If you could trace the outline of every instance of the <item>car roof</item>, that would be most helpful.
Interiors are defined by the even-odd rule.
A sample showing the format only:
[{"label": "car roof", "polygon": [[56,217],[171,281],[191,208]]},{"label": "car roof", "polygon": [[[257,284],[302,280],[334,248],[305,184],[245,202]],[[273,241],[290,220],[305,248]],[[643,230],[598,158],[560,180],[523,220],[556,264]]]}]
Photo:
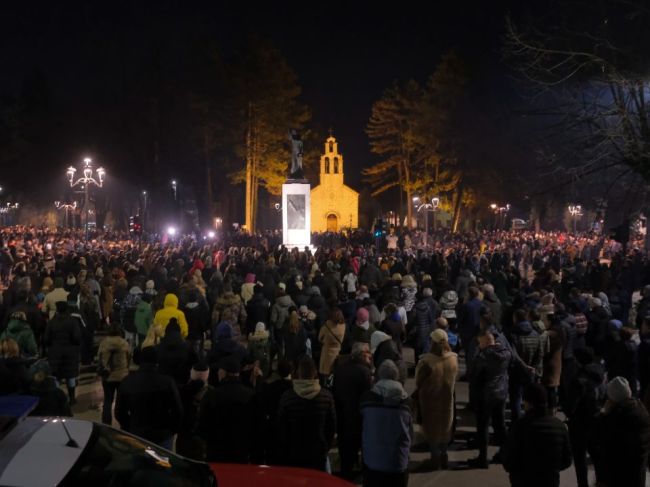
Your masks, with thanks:
[{"label": "car roof", "polygon": [[216,476],[220,487],[300,487],[353,487],[353,485],[337,477],[315,470],[285,467],[226,464],[214,464],[209,464]]},{"label": "car roof", "polygon": [[[16,425],[0,442],[0,486],[25,486],[36,487],[57,485],[65,476],[77,461],[89,439],[93,429],[93,422],[61,418],[28,417]],[[80,447],[67,447],[68,438],[64,425],[71,435]]]}]

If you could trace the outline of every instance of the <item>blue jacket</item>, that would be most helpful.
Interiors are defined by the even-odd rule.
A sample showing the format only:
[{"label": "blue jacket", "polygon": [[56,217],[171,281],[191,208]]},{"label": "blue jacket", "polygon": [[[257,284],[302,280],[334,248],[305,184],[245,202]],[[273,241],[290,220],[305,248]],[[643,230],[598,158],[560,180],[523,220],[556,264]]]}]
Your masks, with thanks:
[{"label": "blue jacket", "polygon": [[458,331],[461,336],[469,335],[473,336],[477,334],[480,326],[480,311],[482,304],[478,298],[474,298],[463,305],[459,322]]},{"label": "blue jacket", "polygon": [[408,470],[409,455],[413,433],[413,421],[410,407],[406,401],[407,394],[399,382],[388,380],[381,380],[376,383],[371,390],[366,392],[361,396],[362,434],[362,451],[364,463],[370,470],[391,473],[400,473]]}]

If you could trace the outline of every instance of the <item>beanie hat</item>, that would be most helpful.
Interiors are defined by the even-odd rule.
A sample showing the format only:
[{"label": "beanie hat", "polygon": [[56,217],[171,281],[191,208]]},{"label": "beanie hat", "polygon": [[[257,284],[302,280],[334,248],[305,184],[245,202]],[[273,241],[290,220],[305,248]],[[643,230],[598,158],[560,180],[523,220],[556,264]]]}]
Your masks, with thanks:
[{"label": "beanie hat", "polygon": [[192,381],[200,380],[207,383],[209,376],[209,372],[210,372],[209,368],[206,364],[202,363],[196,363],[192,368],[190,373],[190,377]]},{"label": "beanie hat", "polygon": [[146,283],[146,289],[153,289],[155,288],[155,284],[153,280],[148,280]]},{"label": "beanie hat", "polygon": [[363,323],[369,320],[369,314],[368,310],[362,307],[358,309],[356,316],[357,323]]},{"label": "beanie hat", "polygon": [[250,284],[256,283],[255,282],[256,278],[255,274],[251,273],[247,273],[245,279],[245,283]]},{"label": "beanie hat", "polygon": [[387,359],[382,362],[377,371],[377,375],[380,380],[390,380],[397,381],[399,378],[399,370],[393,360]]},{"label": "beanie hat", "polygon": [[217,338],[231,338],[232,336],[232,329],[231,325],[227,322],[223,321],[218,325],[216,330]]},{"label": "beanie hat", "polygon": [[430,337],[433,343],[439,343],[448,342],[448,337],[447,333],[443,330],[439,328],[435,329],[430,335]]},{"label": "beanie hat", "polygon": [[628,381],[624,378],[619,376],[612,379],[607,385],[607,395],[610,400],[616,403],[619,403],[631,398],[632,394]]},{"label": "beanie hat", "polygon": [[376,331],[372,333],[370,341],[370,347],[371,353],[375,354],[374,353],[380,344],[386,341],[391,340],[391,337],[385,333],[380,331]]},{"label": "beanie hat", "polygon": [[281,281],[278,285],[279,288],[284,291],[286,290],[286,284],[282,282]]},{"label": "beanie hat", "polygon": [[262,322],[258,322],[255,327],[255,334],[260,334],[266,331],[266,325]]}]

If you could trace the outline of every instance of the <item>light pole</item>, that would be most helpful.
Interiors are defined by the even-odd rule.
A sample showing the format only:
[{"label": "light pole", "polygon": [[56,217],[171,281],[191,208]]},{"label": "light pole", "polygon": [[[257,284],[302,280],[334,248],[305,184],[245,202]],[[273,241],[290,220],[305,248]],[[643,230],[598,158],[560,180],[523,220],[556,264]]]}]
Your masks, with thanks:
[{"label": "light pole", "polygon": [[495,216],[494,221],[494,229],[496,230],[500,228],[505,228],[505,224],[506,216],[510,209],[510,204],[506,204],[505,206],[500,206],[495,203],[493,203],[488,206],[494,213]]},{"label": "light pole", "polygon": [[69,226],[69,220],[68,213],[71,209],[73,211],[75,210],[77,206],[77,202],[76,201],[71,204],[63,203],[59,201],[55,201],[55,207],[59,210],[63,210],[65,211],[64,218],[64,228],[68,228]]},{"label": "light pole", "polygon": [[84,202],[85,224],[85,238],[88,239],[89,211],[89,188],[91,184],[93,184],[100,188],[103,187],[103,184],[106,172],[102,167],[96,168],[97,179],[93,175],[92,160],[89,158],[85,158],[84,161],[83,176],[76,180],[75,177],[76,169],[71,165],[67,170],[67,174],[71,188],[81,184],[84,191]]},{"label": "light pole", "polygon": [[581,209],[581,205],[569,205],[568,208],[569,212],[571,215],[573,219],[573,234],[577,233],[577,217],[582,216]]},{"label": "light pole", "polygon": [[171,186],[173,190],[174,195],[174,199],[176,202],[177,198],[177,182],[176,180],[172,180],[171,182]]},{"label": "light pole", "polygon": [[439,205],[439,198],[436,197],[432,198],[431,203],[426,202],[420,203],[420,199],[419,196],[414,196],[413,199],[414,206],[416,207],[418,213],[424,209],[425,213],[425,230],[424,243],[425,247],[427,246],[428,236],[428,211],[434,211],[434,232],[435,230],[435,212]]},{"label": "light pole", "polygon": [[142,215],[142,228],[146,231],[147,210],[147,204],[148,194],[146,190],[143,190],[142,193],[143,199],[144,201]]}]

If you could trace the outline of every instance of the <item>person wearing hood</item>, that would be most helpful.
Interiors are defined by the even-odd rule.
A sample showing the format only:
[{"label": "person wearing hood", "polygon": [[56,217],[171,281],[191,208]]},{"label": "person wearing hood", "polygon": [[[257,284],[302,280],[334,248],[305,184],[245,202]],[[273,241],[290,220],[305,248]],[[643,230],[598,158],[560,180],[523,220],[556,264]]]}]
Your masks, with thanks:
[{"label": "person wearing hood", "polygon": [[316,322],[315,324],[317,329],[323,326],[327,320],[329,313],[329,309],[326,300],[322,297],[319,286],[311,286],[309,289],[310,298],[307,304],[309,310],[313,311],[316,316]]},{"label": "person wearing hood", "polygon": [[25,313],[21,311],[17,311],[11,314],[7,327],[0,335],[0,339],[10,338],[16,341],[20,351],[20,355],[25,358],[36,357],[38,354],[38,347],[32,329],[27,321]]},{"label": "person wearing hood", "polygon": [[452,352],[448,340],[447,333],[440,328],[430,333],[431,347],[430,351],[421,356],[416,368],[415,379],[417,394],[417,406],[421,416],[422,431],[430,446],[432,469],[446,469],[448,465],[447,446],[451,442],[454,417],[454,396],[456,378],[458,371],[458,359],[456,354]]},{"label": "person wearing hood", "polygon": [[154,296],[145,292],[142,297],[141,301],[139,302],[135,311],[134,320],[137,336],[137,343],[140,348],[145,340],[153,321],[153,314],[151,304]]},{"label": "person wearing hood", "polygon": [[503,467],[509,474],[511,487],[560,487],[560,472],[570,466],[572,461],[569,437],[566,427],[561,420],[553,416],[548,407],[548,399],[546,389],[540,384],[534,383],[528,385],[524,391],[524,402],[526,411],[525,416],[513,423],[507,442],[503,450]]},{"label": "person wearing hood", "polygon": [[240,327],[246,322],[246,310],[241,297],[233,292],[232,283],[227,280],[223,286],[223,293],[217,299],[212,311],[212,327],[224,320],[227,315],[233,318],[233,322],[230,323],[239,335],[240,331]]},{"label": "person wearing hood", "polygon": [[501,331],[502,325],[502,304],[495,292],[493,284],[484,284],[482,289],[483,293],[483,305],[489,308],[491,312],[495,326]]},{"label": "person wearing hood", "polygon": [[310,357],[303,357],[300,361],[296,370],[296,377],[293,381],[292,388],[284,393],[281,398],[278,411],[279,451],[283,465],[329,471],[329,464],[328,453],[332,446],[336,430],[336,413],[334,400],[329,390],[321,388],[318,378],[318,370]]},{"label": "person wearing hood", "polygon": [[191,366],[197,361],[197,357],[192,348],[181,336],[180,327],[176,319],[171,318],[165,330],[164,336],[156,347],[159,360],[159,369],[161,373],[166,374],[173,378],[179,386],[186,383],[189,379]]},{"label": "person wearing hood", "polygon": [[514,314],[513,319],[513,325],[511,329],[511,342],[516,352],[523,362],[534,370],[534,374],[529,374],[520,368],[514,368],[511,371],[509,384],[510,388],[510,397],[511,417],[515,420],[519,418],[522,412],[522,398],[524,387],[528,384],[542,377],[543,373],[543,362],[546,349],[546,337],[543,337],[533,329],[532,325],[527,319],[527,314],[525,309],[517,309]]},{"label": "person wearing hood", "polygon": [[238,359],[240,363],[248,353],[246,349],[233,338],[233,331],[232,327],[228,322],[224,321],[215,327],[212,334],[212,345],[208,355],[208,361],[211,367],[212,373],[210,377],[211,385],[216,385],[217,377],[217,368],[220,362],[226,357],[233,356]]},{"label": "person wearing hood", "polygon": [[364,464],[363,487],[406,487],[408,483],[408,474],[409,454],[413,437],[413,420],[407,394],[399,380],[399,370],[393,361],[387,359],[377,371],[377,381],[372,388],[361,396],[362,438],[362,455]]},{"label": "person wearing hood", "polygon": [[289,308],[296,306],[289,295],[285,291],[287,286],[283,283],[278,284],[278,294],[271,309],[270,318],[270,322],[275,332],[279,334],[288,323],[289,317]]},{"label": "person wearing hood", "polygon": [[334,385],[332,391],[335,400],[337,419],[337,433],[339,453],[341,460],[341,477],[353,480],[353,470],[358,461],[359,451],[361,447],[361,418],[359,410],[361,397],[372,385],[372,356],[369,351],[369,344],[357,340],[352,346],[350,359],[336,366],[334,373]]},{"label": "person wearing hood", "polygon": [[265,298],[263,287],[262,285],[256,284],[253,289],[253,294],[246,306],[246,329],[249,334],[254,333],[257,323],[262,322],[266,326],[270,325],[269,318],[271,305],[269,300]]},{"label": "person wearing hood", "polygon": [[179,300],[175,294],[168,293],[165,297],[164,302],[164,307],[156,313],[153,322],[154,325],[160,327],[164,331],[171,319],[175,318],[180,328],[182,338],[186,338],[188,334],[188,326],[185,315],[178,307]]},{"label": "person wearing hood", "polygon": [[399,377],[401,382],[405,383],[408,373],[407,368],[404,362],[397,346],[388,334],[380,331],[376,331],[371,335],[370,346],[370,351],[373,355],[373,361],[375,369],[378,369],[385,360],[392,360],[397,366],[400,373]]},{"label": "person wearing hood", "polygon": [[30,416],[55,416],[72,417],[72,414],[68,398],[62,390],[58,386],[56,378],[52,376],[50,367],[47,360],[39,360],[30,367],[29,372],[31,379],[31,383],[28,391],[30,395],[38,397],[38,402],[36,408],[30,412]]},{"label": "person wearing hood", "polygon": [[492,423],[496,443],[500,448],[503,444],[506,436],[505,419],[505,402],[508,395],[508,373],[512,357],[511,351],[501,343],[496,341],[494,335],[488,331],[483,331],[479,337],[478,353],[472,362],[468,373],[470,380],[470,402],[474,405],[477,425],[477,440],[479,452],[478,457],[469,460],[468,465],[473,468],[488,469],[487,453],[490,423]]},{"label": "person wearing hood", "polygon": [[578,364],[575,375],[569,385],[568,389],[568,395],[564,409],[565,414],[568,418],[568,427],[577,480],[577,487],[588,487],[587,452],[595,465],[596,454],[595,449],[595,433],[597,425],[597,416],[605,400],[604,371],[600,365],[594,359],[593,350],[586,348],[582,348],[575,351],[575,358]]},{"label": "person wearing hood", "polygon": [[416,361],[422,355],[430,351],[430,336],[435,327],[435,322],[436,318],[434,312],[431,308],[426,298],[423,294],[418,294],[416,303],[414,308],[414,321],[412,324],[412,332],[415,340],[414,347]]},{"label": "person wearing hood", "polygon": [[193,288],[188,294],[187,302],[183,307],[183,311],[187,320],[188,328],[187,340],[192,348],[195,355],[201,360],[204,354],[204,346],[205,336],[210,324],[210,315],[207,303],[198,290]]},{"label": "person wearing hood", "polygon": [[102,382],[102,386],[104,398],[102,412],[102,423],[110,425],[112,422],[112,411],[114,398],[121,382],[129,373],[129,368],[131,360],[131,350],[129,344],[122,336],[122,330],[118,325],[114,324],[109,329],[108,336],[101,341],[98,350],[98,369]]},{"label": "person wearing hood", "polygon": [[352,328],[351,334],[353,342],[361,342],[369,344],[371,335],[376,331],[375,327],[370,324],[369,319],[369,314],[368,310],[364,308],[357,309],[355,324]]},{"label": "person wearing hood", "polygon": [[253,359],[258,361],[263,377],[268,377],[271,371],[270,355],[271,357],[269,334],[264,323],[262,322],[258,322],[255,327],[255,332],[248,335],[248,353]]},{"label": "person wearing hood", "polygon": [[634,398],[628,382],[625,378],[615,377],[607,385],[606,391],[607,399],[602,414],[598,417],[597,440],[596,470],[598,484],[608,487],[620,486],[631,487],[642,487],[646,485],[646,473],[650,448],[650,417],[646,409],[641,402]]},{"label": "person wearing hood", "polygon": [[253,389],[243,384],[240,379],[241,367],[241,360],[235,356],[223,358],[217,367],[218,381],[214,387],[207,390],[201,401],[198,411],[197,433],[206,441],[206,460],[211,462],[230,463],[249,463],[253,452],[255,431],[259,425],[258,410]]}]

